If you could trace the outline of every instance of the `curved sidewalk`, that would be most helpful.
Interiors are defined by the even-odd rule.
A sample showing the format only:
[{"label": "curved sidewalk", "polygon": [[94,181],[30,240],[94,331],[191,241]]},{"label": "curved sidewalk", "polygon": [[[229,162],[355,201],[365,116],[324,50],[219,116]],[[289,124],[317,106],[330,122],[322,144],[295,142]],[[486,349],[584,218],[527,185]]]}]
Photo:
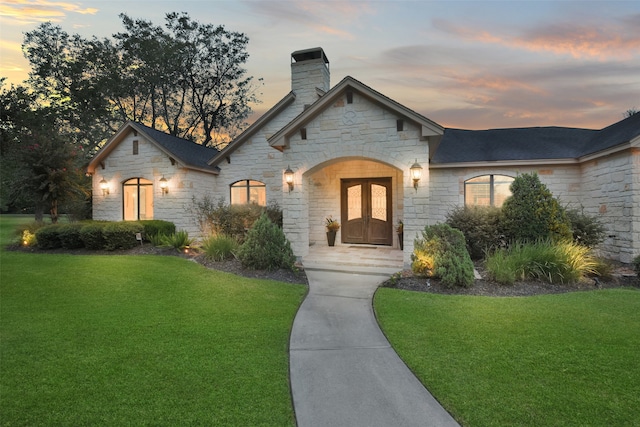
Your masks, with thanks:
[{"label": "curved sidewalk", "polygon": [[357,274],[337,271],[307,270],[310,289],[294,320],[290,343],[290,375],[293,400],[298,426],[369,426],[460,426],[440,405],[399,358],[379,328],[373,312],[372,299],[376,287],[390,275],[370,274]]}]

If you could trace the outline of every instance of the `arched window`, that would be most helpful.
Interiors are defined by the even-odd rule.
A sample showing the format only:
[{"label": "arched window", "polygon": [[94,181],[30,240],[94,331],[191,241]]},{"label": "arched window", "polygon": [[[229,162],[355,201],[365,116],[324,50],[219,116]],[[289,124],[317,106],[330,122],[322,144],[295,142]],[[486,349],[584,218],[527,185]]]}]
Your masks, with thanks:
[{"label": "arched window", "polygon": [[263,182],[252,180],[243,180],[233,183],[231,186],[231,192],[230,196],[231,204],[256,204],[262,206],[266,206],[266,186]]},{"label": "arched window", "polygon": [[140,220],[153,219],[153,183],[143,178],[133,178],[123,182],[123,216],[124,220]]},{"label": "arched window", "polygon": [[465,181],[465,205],[472,206],[492,206],[501,207],[504,201],[511,195],[510,186],[514,178],[502,175],[483,175]]}]

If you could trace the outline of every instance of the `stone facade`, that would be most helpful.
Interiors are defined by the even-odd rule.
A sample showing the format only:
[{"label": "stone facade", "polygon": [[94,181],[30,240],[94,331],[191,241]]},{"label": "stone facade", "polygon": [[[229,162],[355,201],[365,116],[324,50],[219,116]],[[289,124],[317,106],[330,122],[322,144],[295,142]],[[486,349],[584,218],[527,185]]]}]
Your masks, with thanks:
[{"label": "stone facade", "polygon": [[[199,236],[195,218],[188,213],[194,197],[230,200],[230,185],[241,180],[255,180],[265,183],[268,203],[277,203],[283,210],[284,230],[298,259],[308,254],[310,246],[326,244],[324,221],[329,215],[341,221],[341,180],[355,178],[391,178],[393,228],[401,219],[404,224],[404,264],[409,268],[414,239],[425,226],[441,222],[454,207],[464,205],[464,182],[479,175],[496,174],[514,177],[518,174],[536,172],[544,184],[567,206],[583,207],[586,213],[598,216],[607,226],[607,239],[601,247],[603,256],[629,263],[640,250],[640,137],[632,141],[630,149],[584,159],[484,164],[467,167],[463,164],[430,165],[429,143],[437,143],[444,129],[351,78],[346,78],[330,90],[328,61],[320,49],[294,52],[291,66],[293,95],[283,106],[252,127],[246,138],[241,137],[212,160],[215,171],[198,170],[176,162],[164,151],[143,135],[128,134],[99,162],[94,160],[93,189],[93,213],[95,219],[123,220],[123,182],[131,178],[144,178],[153,182],[154,218],[172,221],[193,236]],[[410,175],[410,166],[416,162],[423,166],[422,177],[415,187]],[[291,190],[284,180],[284,171],[288,166],[294,171],[294,182]],[[158,182],[164,176],[169,182],[168,194],[162,193]],[[109,194],[103,195],[99,183],[104,178],[109,184]],[[138,140],[138,154],[132,154],[133,140]],[[397,237],[393,231],[392,247],[399,248]],[[340,232],[336,244],[342,244]]]}]

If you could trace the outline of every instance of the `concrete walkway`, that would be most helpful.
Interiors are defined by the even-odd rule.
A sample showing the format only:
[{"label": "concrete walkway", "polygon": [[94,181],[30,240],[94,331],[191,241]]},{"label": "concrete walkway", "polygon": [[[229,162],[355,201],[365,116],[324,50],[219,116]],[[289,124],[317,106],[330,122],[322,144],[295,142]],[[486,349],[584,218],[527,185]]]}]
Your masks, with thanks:
[{"label": "concrete walkway", "polygon": [[388,277],[372,270],[370,274],[358,274],[336,271],[305,269],[310,283],[310,291],[295,318],[290,343],[290,369],[293,400],[298,426],[331,427],[350,426],[459,426],[417,379],[396,354],[378,327],[372,308],[372,297],[378,285]]}]

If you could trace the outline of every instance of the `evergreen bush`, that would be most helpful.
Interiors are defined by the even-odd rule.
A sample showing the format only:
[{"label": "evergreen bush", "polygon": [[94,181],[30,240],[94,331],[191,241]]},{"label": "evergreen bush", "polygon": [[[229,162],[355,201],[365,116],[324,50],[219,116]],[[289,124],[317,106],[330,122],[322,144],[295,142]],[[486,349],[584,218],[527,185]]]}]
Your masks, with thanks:
[{"label": "evergreen bush", "polygon": [[237,255],[243,266],[248,268],[264,270],[275,270],[280,268],[293,269],[295,259],[290,244],[281,228],[269,220],[267,214],[262,214],[249,231],[243,244],[239,247]]},{"label": "evergreen bush", "polygon": [[512,241],[530,242],[550,238],[555,241],[559,241],[572,238],[571,225],[562,206],[545,185],[540,182],[537,173],[523,174],[515,178],[510,187],[512,194],[504,203],[502,207],[502,226],[508,239]]},{"label": "evergreen bush", "polygon": [[504,236],[500,229],[500,219],[501,213],[500,208],[488,206],[466,206],[454,208],[447,214],[446,223],[453,228],[460,230],[464,235],[468,252],[472,259],[482,259],[486,252],[492,251],[504,245]]},{"label": "evergreen bush", "polygon": [[606,229],[604,226],[596,216],[591,216],[584,213],[584,207],[580,209],[570,209],[566,210],[567,217],[570,222],[573,235],[573,241],[578,244],[591,248],[595,247],[604,240]]},{"label": "evergreen bush", "polygon": [[633,259],[632,264],[634,267],[635,272],[636,272],[638,277],[640,278],[640,254]]},{"label": "evergreen bush", "polygon": [[175,224],[172,222],[161,220],[142,220],[138,221],[143,225],[144,229],[144,237],[148,240],[149,236],[161,234],[168,235],[175,234],[176,230]]},{"label": "evergreen bush", "polygon": [[139,244],[136,238],[136,234],[144,232],[144,226],[138,222],[120,221],[122,222],[112,222],[105,224],[102,232],[105,242],[104,249],[108,250],[125,249],[130,249]]},{"label": "evergreen bush", "polygon": [[58,229],[59,238],[61,243],[61,247],[67,249],[75,249],[84,247],[84,243],[81,238],[80,233],[81,227],[82,229],[82,224],[75,222],[77,223],[69,223],[60,225]]},{"label": "evergreen bush", "polygon": [[414,251],[412,255],[412,270],[415,274],[428,277],[440,278],[445,286],[450,287],[456,286],[471,287],[474,282],[474,267],[466,247],[465,239],[462,232],[451,227],[447,224],[438,224],[431,226],[427,226],[422,232],[422,238],[415,239],[414,246]]},{"label": "evergreen bush", "polygon": [[36,239],[38,247],[45,249],[54,249],[61,248],[62,244],[60,240],[59,231],[61,224],[50,224],[52,225],[47,225],[40,228],[35,232]]},{"label": "evergreen bush", "polygon": [[104,248],[105,244],[105,240],[103,234],[103,229],[106,224],[106,222],[91,221],[91,222],[84,223],[79,232],[80,238],[84,244],[85,248],[93,250],[99,250]]}]

